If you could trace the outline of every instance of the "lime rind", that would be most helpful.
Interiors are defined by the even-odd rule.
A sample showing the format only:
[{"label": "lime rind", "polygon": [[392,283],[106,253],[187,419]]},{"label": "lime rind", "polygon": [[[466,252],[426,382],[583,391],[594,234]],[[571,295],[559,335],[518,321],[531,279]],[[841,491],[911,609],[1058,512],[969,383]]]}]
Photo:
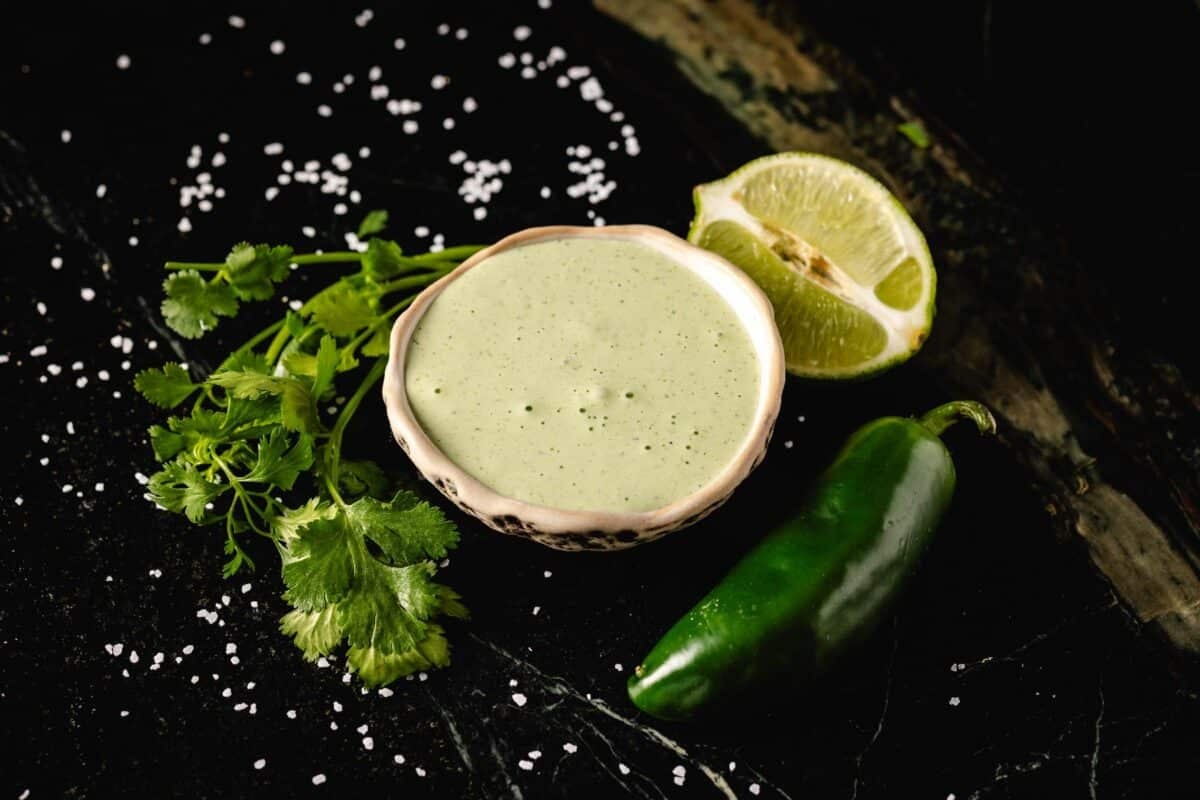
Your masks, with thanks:
[{"label": "lime rind", "polygon": [[[846,185],[864,198],[865,214],[876,206],[878,219],[869,222],[892,225],[904,258],[869,285],[858,284],[848,273],[821,257],[822,266],[829,266],[842,278],[825,286],[849,305],[860,308],[876,319],[887,333],[887,342],[872,356],[859,351],[857,361],[852,353],[838,354],[824,342],[811,342],[812,347],[802,348],[804,333],[797,338],[788,335],[798,323],[794,312],[781,319],[780,303],[793,307],[796,288],[780,289],[780,281],[764,278],[764,269],[738,263],[738,256],[729,259],[757,280],[775,305],[784,340],[795,339],[787,353],[789,373],[822,380],[852,380],[877,374],[910,359],[926,341],[935,314],[936,274],[926,240],[901,203],[882,183],[856,166],[831,157],[813,153],[791,152],[763,157],[750,162],[722,179],[695,187],[692,195],[696,212],[687,239],[703,247],[704,230],[720,219],[735,222],[765,243],[772,240],[797,249],[805,257],[820,257],[820,251],[800,236],[750,212],[735,194],[763,171],[802,168]],[[890,286],[887,281],[906,265],[909,259],[916,263],[921,285],[914,300],[912,286],[898,287],[899,283],[912,282],[912,276],[897,276]],[[814,281],[813,274],[804,274],[779,258],[779,262],[799,280]],[[820,319],[805,322],[809,331],[821,328]],[[829,303],[813,309],[817,314],[828,313]],[[860,276],[871,269],[856,269]]]}]

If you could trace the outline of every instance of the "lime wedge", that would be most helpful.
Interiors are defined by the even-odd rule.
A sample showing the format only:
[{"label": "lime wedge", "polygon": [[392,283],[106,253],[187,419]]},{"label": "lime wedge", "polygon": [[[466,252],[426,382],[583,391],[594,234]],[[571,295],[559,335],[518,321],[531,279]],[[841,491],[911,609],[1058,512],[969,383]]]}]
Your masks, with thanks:
[{"label": "lime wedge", "polygon": [[856,378],[886,369],[910,358],[927,338],[933,319],[936,276],[925,238],[901,204],[884,186],[861,169],[834,158],[795,151],[756,159],[720,180],[696,187],[694,195],[696,213],[688,236],[689,240],[728,259],[755,280],[771,300],[784,346],[789,373],[822,380]]}]

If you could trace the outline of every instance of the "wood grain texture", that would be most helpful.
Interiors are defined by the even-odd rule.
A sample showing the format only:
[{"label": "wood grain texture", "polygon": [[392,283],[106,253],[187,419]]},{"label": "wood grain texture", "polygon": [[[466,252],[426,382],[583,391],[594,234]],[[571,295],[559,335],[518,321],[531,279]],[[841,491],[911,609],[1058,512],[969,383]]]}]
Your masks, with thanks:
[{"label": "wood grain texture", "polygon": [[[1085,551],[1134,619],[1156,633],[1191,668],[1200,654],[1200,397],[1176,368],[1148,351],[1124,347],[1116,312],[1120,301],[1089,281],[1086,266],[1072,259],[1069,249],[1030,219],[1002,184],[948,129],[911,111],[912,102],[885,94],[839,52],[781,6],[736,0],[596,0],[597,8],[664,46],[689,81],[715,98],[770,151],[813,150],[847,158],[874,173],[895,191],[927,234],[939,269],[938,315],[929,344],[908,366],[952,395],[977,399],[991,406],[1001,421],[1001,438],[1044,496],[1051,530]],[[933,145],[921,151],[896,132],[898,123],[920,121],[932,135]]]}]

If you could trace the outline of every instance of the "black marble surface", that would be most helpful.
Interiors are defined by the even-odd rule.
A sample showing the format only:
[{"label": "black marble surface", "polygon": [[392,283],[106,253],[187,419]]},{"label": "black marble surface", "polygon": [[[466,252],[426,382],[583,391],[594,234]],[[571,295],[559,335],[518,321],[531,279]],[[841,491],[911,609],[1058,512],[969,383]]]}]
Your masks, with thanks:
[{"label": "black marble surface", "polygon": [[[462,518],[463,541],[443,577],[464,595],[474,619],[452,626],[453,666],[394,686],[387,697],[346,682],[340,664],[308,666],[278,630],[281,582],[267,551],[259,574],[220,578],[221,537],[158,511],[142,498],[141,478],[155,469],[144,429],[160,415],[132,392],[133,373],[177,357],[203,368],[262,321],[251,312],[201,342],[177,341],[157,317],[164,259],[218,259],[238,239],[281,241],[337,248],[367,208],[389,208],[400,244],[486,242],[531,224],[649,222],[682,233],[691,215],[690,186],[722,174],[761,151],[647,45],[588,8],[530,1],[479,9],[473,4],[303,11],[276,4],[66,12],[37,7],[6,26],[0,58],[0,378],[4,385],[0,515],[5,580],[0,581],[0,791],[10,797],[229,796],[580,797],[1192,797],[1200,699],[1140,634],[1073,546],[1055,541],[1037,495],[1000,447],[960,430],[947,435],[961,470],[958,495],[926,564],[891,621],[835,675],[760,720],[704,725],[661,725],[636,713],[623,692],[627,672],[660,634],[773,522],[780,519],[847,432],[874,415],[915,413],[945,399],[901,369],[868,383],[836,387],[790,383],[769,458],[721,512],[694,528],[643,548],[612,555],[562,554],[490,532]],[[359,204],[293,182],[268,199],[284,159],[332,170],[335,153],[347,154],[348,189],[361,193]],[[458,194],[466,174],[450,155],[461,148],[470,159],[512,163],[481,220]],[[583,144],[600,156],[615,190],[598,204],[570,196],[569,148]],[[407,470],[376,401],[347,445]],[[583,77],[555,84],[568,67],[587,67],[613,108],[605,113],[584,97]],[[181,187],[199,185],[200,172],[212,176],[212,211],[180,207]],[[390,113],[388,100],[420,102],[416,113]],[[537,69],[556,45],[566,60]],[[531,77],[522,77],[521,53],[532,53]],[[388,99],[371,99],[371,85],[388,86]],[[284,290],[303,296],[303,276]]]}]

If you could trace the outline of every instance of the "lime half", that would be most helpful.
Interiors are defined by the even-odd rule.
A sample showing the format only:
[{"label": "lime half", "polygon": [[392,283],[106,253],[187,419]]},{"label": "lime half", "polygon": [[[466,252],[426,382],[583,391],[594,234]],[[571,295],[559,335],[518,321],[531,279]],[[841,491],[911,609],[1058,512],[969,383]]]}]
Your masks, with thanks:
[{"label": "lime half", "polygon": [[842,379],[859,377],[891,367],[911,357],[927,338],[933,319],[936,276],[925,238],[899,201],[878,181],[857,167],[827,156],[797,152],[757,158],[721,180],[699,186],[694,190],[695,214],[688,240],[728,259],[755,280],[772,302],[790,373],[811,378]]}]

